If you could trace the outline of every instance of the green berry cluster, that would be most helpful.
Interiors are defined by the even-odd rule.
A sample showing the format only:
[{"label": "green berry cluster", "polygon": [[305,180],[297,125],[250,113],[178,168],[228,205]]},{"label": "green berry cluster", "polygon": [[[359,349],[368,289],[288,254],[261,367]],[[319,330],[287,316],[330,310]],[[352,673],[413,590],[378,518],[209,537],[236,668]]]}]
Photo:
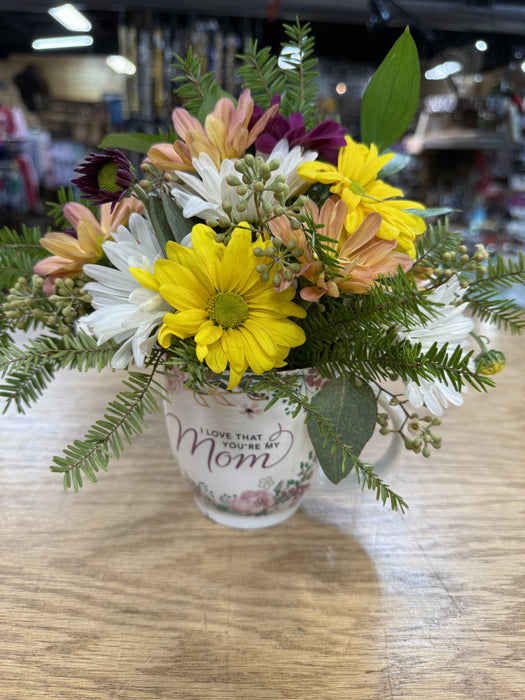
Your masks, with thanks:
[{"label": "green berry cluster", "polygon": [[431,452],[431,448],[438,449],[441,447],[441,436],[431,431],[433,428],[441,424],[441,418],[428,416],[420,417],[417,413],[413,413],[408,416],[402,427],[397,430],[392,429],[388,427],[388,422],[389,418],[387,413],[382,412],[377,415],[377,422],[380,427],[380,434],[385,435],[395,432],[399,433],[404,443],[405,448],[418,454],[421,453],[423,457],[430,457]]},{"label": "green berry cluster", "polygon": [[18,329],[25,330],[29,327],[31,321],[50,327],[61,335],[69,335],[73,332],[76,319],[90,311],[91,296],[83,288],[87,280],[85,276],[81,275],[75,279],[55,279],[56,293],[47,297],[43,292],[44,279],[35,274],[29,280],[25,277],[20,277],[13,288],[9,292],[2,306],[7,318],[12,320]]},{"label": "green berry cluster", "polygon": [[478,279],[482,278],[486,274],[487,269],[482,263],[488,258],[488,254],[485,248],[480,244],[476,245],[475,251],[472,255],[468,255],[468,247],[462,244],[455,250],[444,252],[441,257],[441,264],[432,271],[435,278],[445,280],[451,278],[454,274],[458,274],[460,280],[461,286],[466,288],[470,282],[469,275],[474,273]]},{"label": "green berry cluster", "polygon": [[298,274],[302,267],[301,263],[296,260],[303,254],[303,250],[292,240],[285,244],[279,237],[273,237],[271,241],[265,248],[257,247],[253,251],[255,256],[269,258],[269,262],[263,263],[259,263],[256,267],[256,271],[261,275],[261,281],[267,282],[271,276],[273,287],[278,287],[283,280],[290,281]]}]

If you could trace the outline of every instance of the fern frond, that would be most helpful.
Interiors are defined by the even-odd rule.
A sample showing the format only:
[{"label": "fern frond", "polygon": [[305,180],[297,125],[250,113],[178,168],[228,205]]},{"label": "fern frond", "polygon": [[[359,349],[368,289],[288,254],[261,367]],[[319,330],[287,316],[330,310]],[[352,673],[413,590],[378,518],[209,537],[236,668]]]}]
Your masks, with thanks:
[{"label": "fern frond", "polygon": [[131,444],[133,437],[141,434],[148,427],[144,416],[160,412],[162,400],[167,399],[164,387],[154,380],[155,368],[150,374],[131,372],[123,383],[126,388],[117,395],[109,404],[102,419],[97,420],[87,432],[82,440],[76,440],[65,448],[63,452],[64,456],[55,456],[50,468],[52,472],[63,474],[64,490],[73,487],[77,492],[83,484],[83,475],[93,482],[97,481],[96,473],[100,470],[107,471],[110,458],[118,459],[124,448],[124,443]]}]

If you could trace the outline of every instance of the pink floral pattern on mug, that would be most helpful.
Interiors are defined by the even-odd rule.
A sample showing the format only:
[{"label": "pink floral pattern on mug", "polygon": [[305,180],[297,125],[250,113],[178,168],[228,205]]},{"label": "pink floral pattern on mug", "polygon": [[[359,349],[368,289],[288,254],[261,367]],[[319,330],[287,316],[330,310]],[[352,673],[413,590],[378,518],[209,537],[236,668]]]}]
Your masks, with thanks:
[{"label": "pink floral pattern on mug", "polygon": [[252,515],[267,511],[274,505],[275,499],[273,495],[264,490],[254,491],[247,490],[247,491],[242,492],[240,496],[231,499],[228,504],[230,508],[239,513],[246,515]]},{"label": "pink floral pattern on mug", "polygon": [[272,477],[263,477],[259,481],[257,490],[247,489],[238,494],[232,495],[224,493],[219,495],[214,494],[204,482],[196,483],[190,480],[191,486],[196,494],[214,508],[220,511],[234,513],[238,515],[255,516],[261,516],[292,507],[300,498],[308,488],[315,465],[314,457],[312,453],[312,461],[301,462],[298,472],[298,478],[275,483]]}]

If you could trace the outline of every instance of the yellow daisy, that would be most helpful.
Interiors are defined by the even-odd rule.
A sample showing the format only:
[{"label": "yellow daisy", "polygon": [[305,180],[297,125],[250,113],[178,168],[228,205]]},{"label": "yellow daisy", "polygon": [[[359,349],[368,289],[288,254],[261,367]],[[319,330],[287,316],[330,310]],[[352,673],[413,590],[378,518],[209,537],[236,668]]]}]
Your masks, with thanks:
[{"label": "yellow daisy", "polygon": [[198,359],[205,362],[214,373],[222,373],[229,365],[230,375],[228,389],[235,388],[249,367],[256,375],[284,365],[290,349],[305,342],[305,332],[287,316],[305,318],[305,309],[291,301],[296,292],[292,287],[280,292],[274,289],[271,280],[263,283],[255,267],[270,260],[254,256],[253,249],[264,244],[259,237],[254,243],[248,225],[242,224],[234,230],[227,246],[215,241],[215,231],[199,223],[192,230],[192,249],[173,242],[167,244],[167,259],[157,260],[153,274],[134,268],[130,271],[142,286],[159,292],[177,311],[165,315],[158,336],[160,345],[168,349],[172,336],[183,338],[194,337]]},{"label": "yellow daisy", "polygon": [[298,169],[298,174],[310,183],[318,182],[331,185],[330,191],[340,197],[348,206],[345,228],[349,234],[357,230],[368,214],[376,212],[381,214],[382,222],[376,236],[388,240],[397,240],[398,250],[406,253],[413,259],[415,255],[414,238],[425,231],[425,223],[422,218],[406,211],[408,209],[425,209],[420,203],[402,199],[404,192],[376,178],[379,172],[394,154],[379,156],[375,145],[367,146],[355,142],[346,135],[346,146],[340,150],[337,166],[317,161],[302,164]]}]

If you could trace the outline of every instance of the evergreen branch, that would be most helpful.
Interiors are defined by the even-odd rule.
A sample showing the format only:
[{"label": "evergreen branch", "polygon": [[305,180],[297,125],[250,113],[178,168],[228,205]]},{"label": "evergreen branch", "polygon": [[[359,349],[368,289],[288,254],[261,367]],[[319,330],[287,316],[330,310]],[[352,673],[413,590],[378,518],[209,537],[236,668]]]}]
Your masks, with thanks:
[{"label": "evergreen branch", "polygon": [[82,440],[76,440],[63,450],[64,457],[55,456],[50,468],[52,472],[63,474],[65,490],[72,486],[77,492],[83,484],[82,475],[86,476],[92,483],[97,481],[96,473],[100,470],[107,471],[110,458],[118,459],[124,449],[124,442],[131,444],[133,437],[142,434],[144,428],[148,428],[145,418],[146,414],[154,414],[161,411],[158,400],[166,400],[166,391],[155,379],[156,365],[150,374],[129,371],[128,379],[123,382],[126,389],[118,393],[114,400],[110,401],[102,419],[97,420],[87,432]]},{"label": "evergreen branch", "polygon": [[[467,383],[479,390],[484,390],[493,383],[489,378],[478,374],[469,367],[470,355],[459,348],[449,348],[446,344],[439,348],[436,344],[423,353],[421,346],[398,338],[398,329],[406,326],[407,314],[432,313],[432,302],[425,302],[422,309],[387,308],[371,306],[373,300],[367,295],[357,295],[356,306],[338,306],[328,299],[324,313],[311,311],[301,323],[307,338],[306,343],[290,352],[288,364],[292,367],[315,366],[327,376],[334,376],[339,373],[349,373],[363,378],[367,381],[381,381],[398,378],[418,382],[419,378],[442,381],[459,389]],[[414,302],[410,300],[406,306],[413,306]],[[423,299],[418,296],[417,301],[422,304]],[[368,313],[360,313],[363,307]]]},{"label": "evergreen branch", "polygon": [[490,323],[494,325],[499,329],[503,328],[506,331],[510,331],[512,335],[520,335],[525,329],[525,316],[522,309],[517,308],[513,299],[508,299],[502,298],[495,293],[488,290],[485,292],[480,291],[476,294],[465,293],[464,299],[469,303],[469,309],[474,316],[478,317],[481,321]]},{"label": "evergreen branch", "polygon": [[449,226],[448,217],[444,221],[438,220],[435,225],[430,225],[424,235],[416,237],[416,258],[413,265],[414,270],[427,268],[431,270],[441,264],[443,260],[443,254],[448,253],[455,253],[460,245],[462,240],[461,233],[449,231]]},{"label": "evergreen branch", "polygon": [[40,397],[58,369],[68,368],[83,371],[94,368],[100,371],[109,364],[113,355],[118,348],[113,342],[98,346],[95,340],[81,331],[77,336],[67,336],[56,338],[44,336],[29,340],[21,349],[13,343],[0,347],[0,376],[5,377],[5,382],[0,387],[0,396],[6,399],[5,412],[14,401],[19,413],[24,413],[24,406],[29,406]]},{"label": "evergreen branch", "polygon": [[284,30],[290,41],[282,43],[283,48],[292,45],[296,50],[293,55],[293,59],[288,62],[288,68],[285,72],[286,84],[280,107],[281,113],[288,117],[292,112],[299,112],[303,115],[306,129],[312,128],[316,123],[318,95],[319,91],[317,81],[318,73],[315,69],[317,65],[317,60],[314,56],[315,40],[310,34],[310,23],[301,24],[297,18],[295,25],[283,24]]},{"label": "evergreen branch", "polygon": [[220,89],[220,87],[214,78],[214,72],[209,72],[202,75],[202,56],[194,55],[191,45],[185,59],[174,53],[175,63],[171,64],[173,68],[182,72],[182,75],[175,76],[171,81],[183,84],[173,90],[178,97],[184,99],[185,108],[193,115],[197,116],[206,97],[215,91]]},{"label": "evergreen branch", "polygon": [[501,291],[512,288],[516,284],[525,284],[525,258],[521,250],[516,261],[509,259],[505,261],[502,256],[497,256],[494,260],[488,259],[486,275],[479,275],[477,279],[470,281],[463,299],[468,302],[471,312],[483,321],[487,321],[516,335],[520,334],[525,328],[525,316],[522,310],[516,307],[514,300],[503,298],[499,295]]},{"label": "evergreen branch", "polygon": [[271,55],[270,46],[258,51],[257,41],[250,40],[249,49],[236,57],[244,63],[238,69],[238,74],[242,80],[244,87],[250,90],[252,98],[257,105],[266,111],[270,106],[272,97],[283,92],[286,80],[284,75],[278,65],[278,59]]},{"label": "evergreen branch", "polygon": [[71,187],[66,188],[62,186],[57,193],[57,202],[45,202],[49,208],[48,213],[57,231],[62,231],[67,229],[71,229],[71,224],[64,214],[64,209],[65,205],[72,202],[76,202],[80,203],[91,211],[97,219],[98,207],[88,200],[83,198]]},{"label": "evergreen branch", "polygon": [[[305,421],[314,419],[319,427],[320,431],[325,437],[325,444],[331,443],[334,449],[340,450],[343,462],[342,467],[343,471],[348,470],[348,475],[353,470],[359,484],[375,492],[376,498],[385,506],[386,500],[390,501],[391,509],[395,511],[400,510],[403,514],[408,507],[405,500],[394,492],[379,476],[374,473],[372,466],[362,462],[349,445],[345,444],[317,407],[311,405],[307,398],[293,387],[293,381],[288,381],[274,371],[264,374],[264,378],[258,379],[251,386],[254,390],[267,389],[274,392],[274,397],[268,402],[266,409],[270,407],[280,398],[286,397],[295,407],[294,417],[302,409],[306,415]],[[348,461],[352,463],[348,469]]]},{"label": "evergreen branch", "polygon": [[11,289],[20,276],[31,277],[33,273],[33,268],[36,263],[50,254],[40,245],[41,231],[39,227],[31,228],[23,225],[20,233],[7,227],[0,229],[0,289]]},{"label": "evergreen branch", "polygon": [[236,57],[244,63],[237,69],[244,87],[249,89],[256,104],[266,110],[270,107],[271,99],[274,95],[281,95],[279,112],[287,118],[293,112],[299,112],[303,115],[306,129],[310,129],[317,123],[318,75],[316,69],[317,59],[313,57],[315,41],[310,35],[310,23],[301,24],[297,21],[295,25],[283,25],[288,40],[282,43],[283,52],[279,58],[272,56],[269,46],[259,50],[256,42],[250,42],[248,51]]},{"label": "evergreen branch", "polygon": [[53,364],[41,361],[32,365],[23,371],[13,371],[6,379],[4,384],[0,385],[0,397],[6,398],[6,401],[3,413],[5,413],[13,402],[15,403],[18,413],[25,413],[24,406],[28,407],[40,398],[48,384],[54,377],[55,368]]}]

